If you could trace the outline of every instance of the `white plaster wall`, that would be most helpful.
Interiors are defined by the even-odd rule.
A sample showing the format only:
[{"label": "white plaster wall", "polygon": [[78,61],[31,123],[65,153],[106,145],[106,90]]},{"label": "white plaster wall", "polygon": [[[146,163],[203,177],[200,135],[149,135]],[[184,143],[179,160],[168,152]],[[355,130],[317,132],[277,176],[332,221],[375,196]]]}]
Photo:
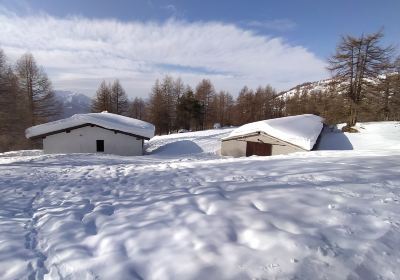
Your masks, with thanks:
[{"label": "white plaster wall", "polygon": [[72,130],[68,133],[64,132],[48,136],[43,139],[43,147],[44,153],[96,153],[96,140],[104,140],[104,153],[122,155],[143,155],[143,140],[134,137],[119,133],[116,134],[112,131],[98,127],[87,126]]},{"label": "white plaster wall", "polygon": [[230,140],[226,141],[222,141],[221,146],[221,155],[225,156],[229,156],[238,157],[246,156],[246,152],[247,142],[243,141],[233,140]]},{"label": "white plaster wall", "polygon": [[272,145],[272,155],[288,154],[291,153],[305,151],[300,148],[294,146],[284,145]]}]

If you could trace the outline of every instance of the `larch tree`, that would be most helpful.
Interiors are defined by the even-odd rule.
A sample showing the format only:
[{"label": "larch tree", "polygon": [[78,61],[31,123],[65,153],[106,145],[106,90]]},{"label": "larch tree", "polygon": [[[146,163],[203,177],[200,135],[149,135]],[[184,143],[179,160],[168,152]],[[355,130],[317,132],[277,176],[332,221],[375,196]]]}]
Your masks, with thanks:
[{"label": "larch tree", "polygon": [[204,111],[203,116],[203,122],[202,124],[203,128],[211,128],[213,124],[213,120],[215,120],[215,114],[216,114],[213,102],[212,101],[214,100],[215,90],[213,85],[210,80],[206,79],[204,79],[196,86],[195,97],[201,104],[203,108]]},{"label": "larch tree", "polygon": [[185,87],[183,83],[181,78],[177,78],[177,79],[173,81],[173,87],[171,100],[172,102],[170,115],[171,117],[171,126],[173,130],[177,130],[179,129],[179,125],[177,123],[177,108],[179,101],[179,100],[184,93],[185,89]]},{"label": "larch tree", "polygon": [[255,110],[254,93],[252,89],[250,89],[246,86],[244,86],[239,93],[239,94],[236,101],[235,112],[236,112],[235,117],[236,117],[235,122],[236,125],[240,125],[251,122],[255,121],[255,113],[254,115]]},{"label": "larch tree", "polygon": [[0,49],[0,135],[2,135],[6,134],[9,123],[10,105],[11,97],[9,93],[8,86],[7,72],[6,59],[4,52]]},{"label": "larch tree", "polygon": [[371,106],[374,114],[374,120],[384,120],[386,121],[399,119],[400,113],[400,72],[400,60],[396,59],[388,68],[385,74],[378,76],[374,90],[371,95],[371,100],[378,106]]},{"label": "larch tree", "polygon": [[168,120],[168,126],[167,131],[168,133],[172,130],[176,129],[175,121],[176,119],[176,108],[178,96],[177,98],[175,91],[174,79],[170,76],[166,75],[168,76],[165,76],[160,85],[161,93],[165,102],[164,106],[168,113],[168,117],[167,122]]},{"label": "larch tree", "polygon": [[56,99],[51,83],[43,69],[38,66],[32,54],[26,53],[16,62],[16,72],[18,79],[18,83],[19,89],[25,100],[27,105],[28,125],[36,125],[56,118],[60,113],[62,109],[61,104]]},{"label": "larch tree", "polygon": [[113,82],[113,83],[110,90],[110,103],[111,111],[109,112],[121,115],[126,115],[128,112],[129,106],[129,102],[125,91],[121,85],[118,79]]},{"label": "larch tree", "polygon": [[360,36],[361,37],[343,36],[336,49],[336,53],[329,59],[329,65],[328,69],[332,72],[334,79],[340,82],[340,89],[346,96],[349,103],[349,117],[343,130],[347,130],[356,124],[360,106],[364,99],[368,89],[371,85],[371,81],[374,81],[379,75],[383,73],[389,64],[389,58],[392,48],[390,47],[383,47],[380,45],[383,34],[382,31],[374,33]]},{"label": "larch tree", "polygon": [[10,67],[8,66],[4,52],[0,48],[0,152],[9,151],[16,141],[22,134],[19,128],[21,123],[18,118],[17,101],[17,91],[15,75],[13,73]]},{"label": "larch tree", "polygon": [[278,97],[277,91],[271,87],[273,86],[268,85],[265,87],[258,87],[254,94],[254,105],[255,107],[254,112],[256,120],[263,120],[282,116],[280,103]]},{"label": "larch tree", "polygon": [[215,97],[216,101],[216,120],[221,126],[230,125],[232,124],[234,101],[232,95],[229,93],[224,91],[220,91]]},{"label": "larch tree", "polygon": [[111,100],[111,90],[109,85],[103,80],[100,85],[96,92],[96,96],[92,99],[91,110],[93,112],[101,112],[106,111],[110,112],[112,111]]},{"label": "larch tree", "polygon": [[151,92],[148,106],[149,110],[149,115],[148,117],[150,122],[154,124],[156,129],[156,134],[168,134],[169,132],[170,119],[169,112],[167,104],[166,96],[161,85],[160,84],[159,80],[156,80]]},{"label": "larch tree", "polygon": [[146,105],[145,101],[141,98],[139,97],[135,97],[135,98],[130,105],[128,116],[134,118],[142,120],[145,120],[146,118]]}]

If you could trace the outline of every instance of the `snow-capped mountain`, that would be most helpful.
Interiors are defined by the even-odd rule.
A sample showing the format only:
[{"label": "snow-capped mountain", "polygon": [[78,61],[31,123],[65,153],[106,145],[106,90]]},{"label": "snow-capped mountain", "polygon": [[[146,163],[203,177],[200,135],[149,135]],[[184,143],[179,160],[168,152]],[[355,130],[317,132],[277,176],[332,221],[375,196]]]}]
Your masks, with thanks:
[{"label": "snow-capped mountain", "polygon": [[326,79],[322,80],[313,82],[307,82],[296,86],[286,91],[281,92],[280,95],[285,98],[289,97],[293,95],[298,92],[300,94],[304,93],[306,91],[309,93],[313,93],[324,92],[332,85],[333,81],[332,79]]},{"label": "snow-capped mountain", "polygon": [[91,99],[87,96],[83,94],[73,92],[69,91],[55,91],[55,94],[58,101],[62,103],[64,111],[63,110],[62,118],[66,118],[71,116],[75,114],[83,113],[87,113],[91,111],[90,110]]},{"label": "snow-capped mountain", "polygon": [[[297,93],[302,94],[306,92],[310,94],[322,92],[326,92],[329,88],[334,86],[339,87],[346,84],[346,82],[339,82],[332,78],[331,79],[327,79],[311,82],[306,82],[298,85],[286,91],[281,92],[279,95],[284,98],[290,97]],[[364,81],[370,84],[377,84],[387,76],[385,75],[379,75],[377,78],[373,79],[368,78],[364,78]],[[390,76],[399,74],[397,72],[393,72],[386,75]]]}]

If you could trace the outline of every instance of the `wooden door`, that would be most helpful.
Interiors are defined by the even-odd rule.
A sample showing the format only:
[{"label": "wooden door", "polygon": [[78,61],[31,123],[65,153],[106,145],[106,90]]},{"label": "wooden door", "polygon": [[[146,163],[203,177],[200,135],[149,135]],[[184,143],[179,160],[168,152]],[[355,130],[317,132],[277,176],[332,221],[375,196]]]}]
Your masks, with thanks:
[{"label": "wooden door", "polygon": [[264,143],[256,142],[247,142],[246,152],[246,156],[258,155],[259,156],[270,156],[272,153],[272,146],[273,145]]}]

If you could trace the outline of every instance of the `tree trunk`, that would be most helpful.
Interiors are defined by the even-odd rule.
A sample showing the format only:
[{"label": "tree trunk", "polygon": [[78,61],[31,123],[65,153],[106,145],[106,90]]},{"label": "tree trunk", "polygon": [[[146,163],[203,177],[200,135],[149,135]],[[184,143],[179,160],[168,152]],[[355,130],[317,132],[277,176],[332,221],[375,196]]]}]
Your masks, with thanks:
[{"label": "tree trunk", "polygon": [[349,128],[350,128],[356,125],[357,121],[358,113],[358,105],[353,101],[351,101],[350,106],[350,112],[348,121],[346,126]]}]

